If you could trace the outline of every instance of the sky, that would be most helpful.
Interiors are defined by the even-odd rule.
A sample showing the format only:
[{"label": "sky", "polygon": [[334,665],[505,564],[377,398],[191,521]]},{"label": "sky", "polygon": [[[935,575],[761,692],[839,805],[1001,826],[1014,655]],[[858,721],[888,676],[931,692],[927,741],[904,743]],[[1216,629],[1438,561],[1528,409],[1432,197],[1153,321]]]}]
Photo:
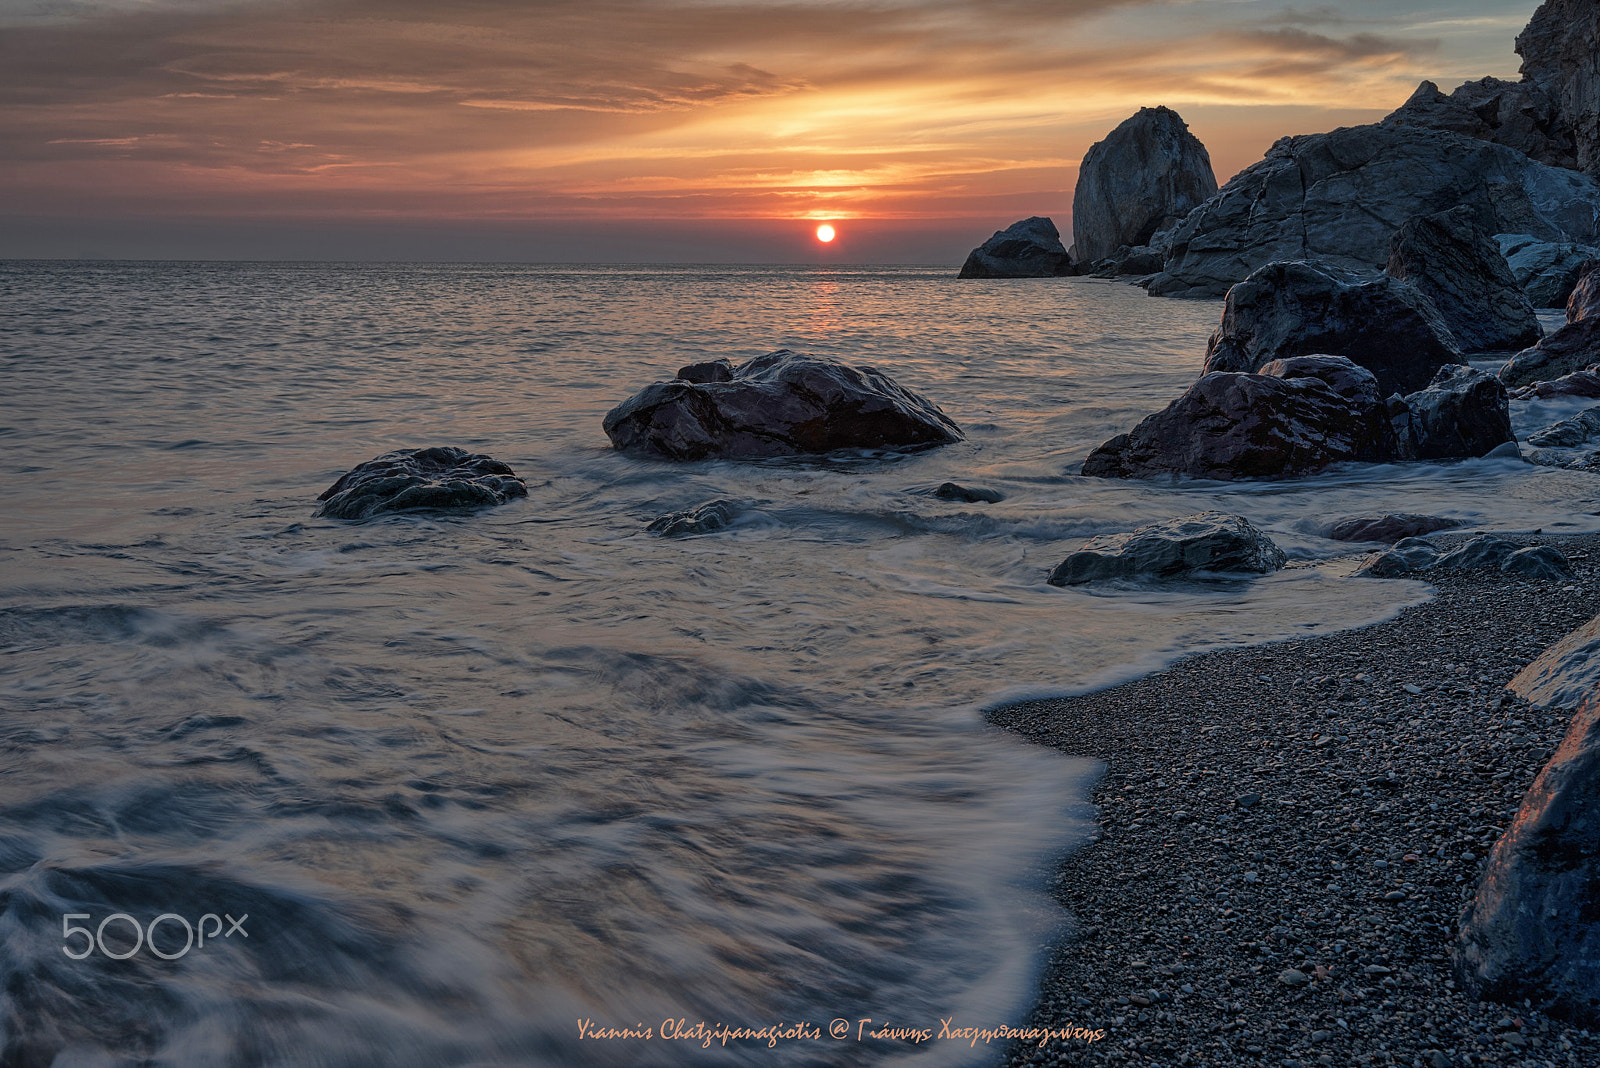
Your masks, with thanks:
[{"label": "sky", "polygon": [[[1424,77],[1448,89],[1484,75],[1518,78],[1513,42],[1537,0],[1341,0],[1327,4],[1250,0],[386,0],[0,0],[0,257],[665,262],[957,263],[993,231],[1030,215],[1050,215],[1067,236],[1079,158],[1141,105],[1174,107],[1208,148],[1220,182],[1255,161],[1278,137],[1373,121],[1400,104]],[[833,223],[839,237],[825,246],[813,236],[818,222]]]}]

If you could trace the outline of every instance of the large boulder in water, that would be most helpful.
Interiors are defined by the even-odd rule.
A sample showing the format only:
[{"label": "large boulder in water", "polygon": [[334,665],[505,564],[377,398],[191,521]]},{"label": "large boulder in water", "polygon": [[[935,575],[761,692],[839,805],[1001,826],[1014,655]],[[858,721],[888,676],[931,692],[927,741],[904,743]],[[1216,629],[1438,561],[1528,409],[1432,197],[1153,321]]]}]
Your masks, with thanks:
[{"label": "large boulder in water", "polygon": [[1430,460],[1484,456],[1503,444],[1516,441],[1510,420],[1508,395],[1503,384],[1495,377],[1466,365],[1449,365],[1440,369],[1425,389],[1407,395],[1404,399],[1405,411],[1396,413],[1398,449],[1397,459]]},{"label": "large boulder in water", "polygon": [[1537,381],[1557,379],[1585,369],[1600,362],[1600,262],[1585,267],[1568,300],[1565,325],[1530,347],[1514,355],[1499,372],[1500,379],[1508,386],[1522,386]]},{"label": "large boulder in water", "polygon": [[1593,242],[1600,233],[1600,219],[1592,206],[1600,200],[1600,185],[1578,172],[1538,163],[1515,149],[1460,134],[1411,126],[1378,124],[1280,139],[1262,160],[1236,175],[1217,195],[1193,211],[1168,234],[1165,267],[1146,287],[1153,296],[1218,297],[1261,266],[1275,261],[1316,260],[1347,268],[1381,269],[1387,260],[1391,235],[1408,219],[1464,204],[1472,209],[1480,226],[1492,233],[1526,233],[1543,240]]},{"label": "large boulder in water", "polygon": [[1476,894],[1463,916],[1453,959],[1457,978],[1471,997],[1519,1004],[1530,1000],[1534,1009],[1590,1028],[1600,1026],[1600,695],[1591,689],[1559,747],[1528,790],[1512,823],[1492,850]]},{"label": "large boulder in water", "polygon": [[1143,108],[1089,148],[1081,162],[1073,200],[1073,258],[1088,265],[1114,256],[1120,247],[1147,246],[1154,235],[1174,225],[1191,211],[1217,193],[1218,187],[1207,151],[1175,111],[1164,107]]},{"label": "large boulder in water", "polygon": [[825,453],[842,449],[913,449],[961,441],[963,432],[933,403],[870,367],[852,367],[827,358],[778,350],[732,368],[707,372],[708,381],[676,379],[653,383],[607,413],[602,424],[614,447],[621,451],[678,460],[757,458]]},{"label": "large boulder in water", "polygon": [[528,496],[525,483],[509,466],[488,456],[450,447],[396,450],[361,464],[347,472],[317,498],[323,502],[315,514],[338,519],[363,520],[382,513],[433,511],[467,511],[505,503],[510,499]]},{"label": "large boulder in water", "polygon": [[1282,568],[1287,558],[1271,539],[1241,516],[1212,511],[1141,526],[1131,532],[1096,536],[1056,567],[1047,581],[1056,586],[1075,585],[1097,580],[1140,577],[1171,578],[1199,571],[1266,573]]},{"label": "large boulder in water", "polygon": [[1568,242],[1543,241],[1526,234],[1497,234],[1495,239],[1517,283],[1524,290],[1534,308],[1564,308],[1584,266],[1600,260],[1600,248]]},{"label": "large boulder in water", "polygon": [[1460,363],[1461,354],[1450,331],[1431,305],[1409,286],[1391,277],[1356,273],[1309,262],[1271,262],[1228,291],[1220,326],[1210,339],[1203,373],[1222,371],[1255,372],[1272,360],[1319,353],[1341,355],[1373,372],[1384,394],[1422,389],[1442,365]]},{"label": "large boulder in water", "polygon": [[1051,218],[1035,216],[1018,222],[995,234],[982,245],[972,250],[959,273],[960,278],[996,278],[1047,277],[1072,273],[1072,264]]},{"label": "large boulder in water", "polygon": [[1396,450],[1390,416],[1374,375],[1342,357],[1309,356],[1272,363],[1259,374],[1220,372],[1206,374],[1164,410],[1145,418],[1129,433],[1116,436],[1094,450],[1082,466],[1083,476],[1144,479],[1170,473],[1213,479],[1280,478],[1311,474],[1339,461],[1388,461]]},{"label": "large boulder in water", "polygon": [[1493,237],[1477,226],[1471,208],[1459,207],[1443,212],[1414,218],[1401,225],[1392,239],[1385,273],[1411,286],[1433,304],[1463,352],[1518,350],[1538,342],[1543,333],[1530,301],[1517,282]]},{"label": "large boulder in water", "polygon": [[1592,0],[1545,0],[1516,40],[1514,49],[1524,58],[1521,67],[1523,82],[1539,88],[1554,102],[1558,123],[1564,126],[1574,145],[1574,166],[1589,175],[1600,177],[1600,7]]}]

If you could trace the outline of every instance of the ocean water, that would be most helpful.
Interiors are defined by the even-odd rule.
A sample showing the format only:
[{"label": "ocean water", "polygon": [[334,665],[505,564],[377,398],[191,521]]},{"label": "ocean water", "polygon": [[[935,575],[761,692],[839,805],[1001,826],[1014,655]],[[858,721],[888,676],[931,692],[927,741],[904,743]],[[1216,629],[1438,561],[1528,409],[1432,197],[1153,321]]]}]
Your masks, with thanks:
[{"label": "ocean water", "polygon": [[[1175,397],[1195,376],[1221,303],[1153,300],[1129,286],[1092,280],[958,281],[945,269],[0,262],[0,423],[6,504],[0,522],[0,1060],[9,1066],[989,1064],[999,1044],[858,1038],[857,1021],[912,1029],[1021,1024],[1043,951],[1064,921],[1043,893],[1053,864],[1086,836],[1092,765],[1024,744],[983,724],[981,709],[1022,696],[1079,692],[1151,669],[1188,651],[1330,631],[1382,618],[1429,595],[1422,583],[1351,580],[1349,550],[1320,536],[1330,520],[1371,509],[1439,512],[1487,529],[1597,530],[1595,477],[1501,460],[1352,468],[1287,483],[1119,483],[1074,475],[1088,449]],[[755,356],[782,346],[871,364],[938,402],[969,438],[917,455],[675,464],[618,456],[599,429],[608,408],[687,361]],[[1295,566],[1260,580],[1052,589],[1044,576],[1086,537],[1211,507],[1246,514],[1290,551]],[[393,448],[451,444],[505,459],[529,482],[529,499],[468,517],[410,515],[354,524],[312,519],[317,494],[347,468]],[[646,535],[649,520],[716,497],[742,504],[731,530],[679,540]],[[776,1040],[661,1037],[673,1021],[752,1028],[803,1023],[821,1035]],[[945,479],[1002,490],[1000,504],[949,504],[927,494]],[[1522,433],[1569,412],[1549,404],[1516,408]],[[580,1019],[652,1037],[580,1038]]]}]

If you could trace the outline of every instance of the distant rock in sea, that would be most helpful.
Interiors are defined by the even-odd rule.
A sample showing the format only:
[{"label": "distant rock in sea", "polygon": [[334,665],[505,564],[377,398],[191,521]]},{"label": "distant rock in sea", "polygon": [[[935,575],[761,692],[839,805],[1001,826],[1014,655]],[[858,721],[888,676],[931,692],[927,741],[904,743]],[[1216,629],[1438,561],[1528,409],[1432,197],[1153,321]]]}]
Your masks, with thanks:
[{"label": "distant rock in sea", "polygon": [[1517,350],[1538,342],[1543,332],[1528,297],[1519,285],[1493,237],[1477,225],[1474,212],[1468,207],[1459,207],[1405,221],[1392,237],[1386,274],[1408,284],[1432,303],[1464,353]]},{"label": "distant rock in sea", "polygon": [[1005,499],[1005,495],[999,491],[984,487],[966,486],[947,481],[941,484],[932,492],[932,496],[942,500],[965,503],[999,503]]},{"label": "distant rock in sea", "polygon": [[1130,532],[1096,536],[1056,567],[1047,581],[1056,586],[1076,585],[1104,579],[1175,578],[1199,572],[1238,572],[1260,574],[1279,570],[1286,562],[1286,556],[1269,537],[1240,516],[1210,511],[1145,525]]},{"label": "distant rock in sea", "polygon": [[382,513],[437,511],[468,511],[506,503],[510,499],[528,496],[525,483],[509,466],[486,455],[469,453],[453,446],[392,451],[361,464],[346,473],[316,499],[323,502],[316,516],[360,521]]},{"label": "distant rock in sea", "polygon": [[1374,373],[1384,394],[1423,388],[1441,366],[1461,362],[1461,353],[1449,329],[1432,305],[1410,286],[1394,278],[1305,262],[1274,262],[1262,266],[1228,292],[1220,326],[1210,339],[1203,373],[1222,371],[1255,372],[1272,360],[1319,353],[1343,356]]},{"label": "distant rock in sea", "polygon": [[959,273],[960,278],[1006,278],[1045,277],[1072,274],[1072,265],[1057,229],[1050,218],[1037,216],[1022,220],[995,234],[982,245],[972,250]]},{"label": "distant rock in sea", "polygon": [[818,454],[844,449],[907,450],[961,441],[963,432],[933,402],[905,388],[874,368],[849,366],[830,359],[780,349],[728,369],[712,364],[694,364],[684,370],[695,376],[653,383],[607,413],[602,428],[619,451],[676,460],[739,459]]},{"label": "distant rock in sea", "polygon": [[665,514],[652,521],[647,527],[647,532],[664,537],[674,537],[707,534],[722,530],[729,526],[738,513],[739,507],[735,502],[719,499],[701,504],[690,510]]},{"label": "distant rock in sea", "polygon": [[1191,210],[1217,193],[1218,187],[1207,151],[1177,113],[1165,107],[1143,108],[1089,148],[1081,161],[1073,202],[1073,260],[1087,265],[1115,256],[1119,248],[1149,246],[1155,236],[1183,219]]}]

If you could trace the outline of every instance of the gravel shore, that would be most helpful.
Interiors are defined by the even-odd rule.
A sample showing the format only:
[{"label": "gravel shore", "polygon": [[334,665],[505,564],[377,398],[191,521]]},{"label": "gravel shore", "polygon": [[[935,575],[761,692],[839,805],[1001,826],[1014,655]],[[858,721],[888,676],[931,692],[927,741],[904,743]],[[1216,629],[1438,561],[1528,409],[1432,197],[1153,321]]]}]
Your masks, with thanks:
[{"label": "gravel shore", "polygon": [[1160,673],[1087,696],[1010,705],[989,713],[990,721],[1071,755],[1099,758],[1108,769],[1091,796],[1100,814],[1095,838],[1062,862],[1053,891],[1076,925],[1045,966],[1032,1026],[1105,1028],[1104,1040],[1012,1047],[1007,1065],[1065,1064],[1254,1065],[1600,1065],[1600,1037],[1523,1008],[1478,1002],[1457,991],[1449,958],[1461,907],[1474,891],[1483,860],[1566,728],[1570,713],[1534,710],[1502,687],[1524,664],[1600,611],[1600,535],[1505,536],[1522,544],[1552,544],[1571,558],[1577,577],[1567,582],[1527,583],[1496,572],[1427,573],[1439,596],[1388,622],[1335,635],[1197,655]]}]

